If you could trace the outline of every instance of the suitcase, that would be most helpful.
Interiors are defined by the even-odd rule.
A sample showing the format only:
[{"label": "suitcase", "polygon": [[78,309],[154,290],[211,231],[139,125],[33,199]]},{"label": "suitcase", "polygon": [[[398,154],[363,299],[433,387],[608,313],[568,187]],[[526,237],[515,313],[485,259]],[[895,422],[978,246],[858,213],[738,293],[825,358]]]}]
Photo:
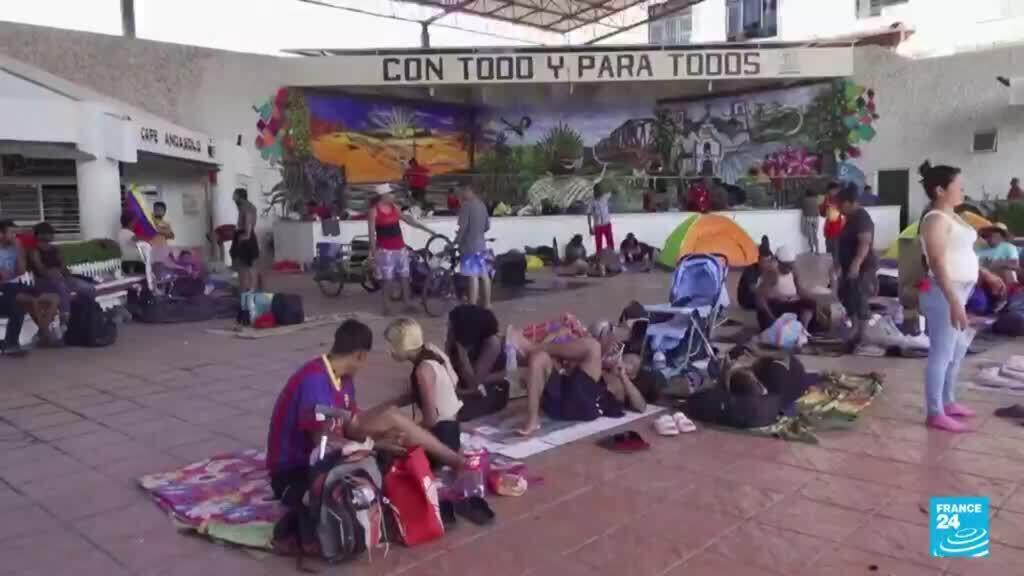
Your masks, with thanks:
[{"label": "suitcase", "polygon": [[301,296],[295,294],[279,293],[274,295],[271,304],[271,310],[274,319],[277,326],[281,326],[294,325],[303,323],[305,318]]}]

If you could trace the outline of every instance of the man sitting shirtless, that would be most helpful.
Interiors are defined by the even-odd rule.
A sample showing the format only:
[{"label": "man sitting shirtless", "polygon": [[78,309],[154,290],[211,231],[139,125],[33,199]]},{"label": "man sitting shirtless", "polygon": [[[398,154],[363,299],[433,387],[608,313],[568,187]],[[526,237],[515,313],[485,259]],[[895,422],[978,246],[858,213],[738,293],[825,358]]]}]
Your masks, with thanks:
[{"label": "man sitting shirtless", "polygon": [[602,343],[590,336],[564,342],[532,343],[526,339],[520,330],[510,329],[508,333],[509,341],[527,362],[526,382],[528,399],[528,418],[518,432],[525,436],[531,435],[540,429],[540,413],[542,408],[547,416],[559,420],[589,421],[602,416],[621,417],[626,407],[639,412],[646,410],[646,400],[627,374],[627,369],[619,362],[610,373],[602,368],[603,344],[611,345],[618,344],[609,338],[602,338]]}]

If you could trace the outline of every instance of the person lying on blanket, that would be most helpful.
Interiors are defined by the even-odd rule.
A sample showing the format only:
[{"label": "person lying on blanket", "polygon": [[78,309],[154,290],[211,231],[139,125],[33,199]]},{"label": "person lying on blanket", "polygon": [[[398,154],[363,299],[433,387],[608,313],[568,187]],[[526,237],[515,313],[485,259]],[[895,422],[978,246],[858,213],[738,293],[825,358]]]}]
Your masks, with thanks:
[{"label": "person lying on blanket", "polygon": [[[403,452],[410,446],[419,446],[439,461],[457,468],[462,466],[462,457],[442,443],[433,435],[391,405],[380,406],[361,412],[356,405],[354,377],[366,364],[373,338],[370,328],[357,320],[346,320],[335,332],[333,346],[329,352],[306,363],[291,377],[278,397],[274,407],[268,435],[267,464],[274,495],[288,505],[300,502],[310,479],[311,455],[318,446],[320,438],[326,435],[333,449],[342,446],[348,441],[363,442],[371,438],[376,449]],[[346,418],[330,418],[318,423],[315,413],[317,404],[346,411],[351,415]]]},{"label": "person lying on blanket", "polygon": [[528,401],[528,416],[518,433],[524,436],[531,435],[540,429],[540,413],[542,409],[547,416],[557,420],[590,421],[602,416],[619,417],[624,416],[624,406],[641,413],[646,410],[647,400],[630,379],[621,363],[617,365],[614,373],[606,373],[602,367],[602,344],[591,336],[560,342],[534,343],[526,338],[521,331],[510,329],[508,333],[509,342],[525,360],[527,366],[526,381]]}]

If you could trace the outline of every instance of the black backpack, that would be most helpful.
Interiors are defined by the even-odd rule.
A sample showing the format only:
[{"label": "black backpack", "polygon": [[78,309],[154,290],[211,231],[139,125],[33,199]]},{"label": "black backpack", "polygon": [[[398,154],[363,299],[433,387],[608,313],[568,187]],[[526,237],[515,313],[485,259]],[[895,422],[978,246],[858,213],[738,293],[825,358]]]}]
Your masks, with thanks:
[{"label": "black backpack", "polygon": [[118,328],[111,316],[102,309],[95,299],[83,296],[76,296],[71,303],[67,331],[64,337],[65,343],[70,346],[93,347],[104,347],[112,345],[118,338]]},{"label": "black backpack", "polygon": [[277,326],[284,326],[302,324],[305,318],[302,299],[300,295],[281,293],[276,293],[273,297],[271,303],[271,311]]},{"label": "black backpack", "polygon": [[511,251],[496,257],[497,281],[504,286],[521,287],[527,284],[526,274],[527,266],[526,257],[523,253],[515,251]]}]

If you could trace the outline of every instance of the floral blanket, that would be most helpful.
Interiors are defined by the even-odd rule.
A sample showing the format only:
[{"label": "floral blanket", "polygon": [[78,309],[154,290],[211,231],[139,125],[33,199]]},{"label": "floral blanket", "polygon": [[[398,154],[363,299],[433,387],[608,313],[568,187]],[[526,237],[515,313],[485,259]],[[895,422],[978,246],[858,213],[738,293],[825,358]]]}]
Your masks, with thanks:
[{"label": "floral blanket", "polygon": [[218,456],[195,463],[173,472],[143,476],[138,482],[181,528],[217,539],[241,545],[269,550],[274,524],[284,513],[284,508],[273,498],[268,472],[265,465],[265,454],[257,449]]},{"label": "floral blanket", "polygon": [[522,328],[523,336],[528,340],[534,343],[549,343],[571,341],[587,336],[588,332],[585,326],[572,313],[565,313],[555,319],[527,326]]},{"label": "floral blanket", "polygon": [[796,401],[796,414],[789,416],[782,416],[774,425],[741,431],[755,435],[775,437],[787,440],[811,443],[819,443],[815,432],[849,428],[857,420],[860,412],[867,408],[883,389],[883,376],[877,373],[861,374],[848,374],[825,372],[820,375],[818,382],[810,387],[805,394]]}]

